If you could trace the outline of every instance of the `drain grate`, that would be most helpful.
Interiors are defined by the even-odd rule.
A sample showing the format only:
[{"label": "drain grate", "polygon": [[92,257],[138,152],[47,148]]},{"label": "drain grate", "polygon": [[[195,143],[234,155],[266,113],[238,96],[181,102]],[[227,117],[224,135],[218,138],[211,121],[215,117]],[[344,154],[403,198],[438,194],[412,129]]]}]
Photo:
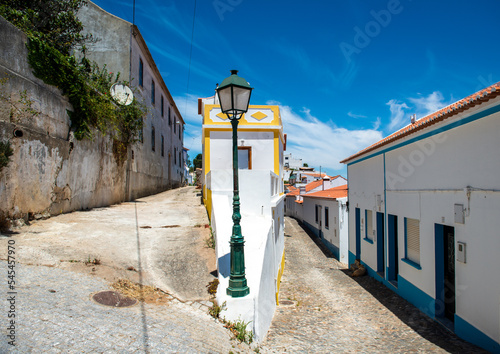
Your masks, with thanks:
[{"label": "drain grate", "polygon": [[283,300],[279,302],[279,305],[288,306],[295,305],[295,302],[293,301],[287,300]]},{"label": "drain grate", "polygon": [[113,307],[129,307],[135,305],[138,301],[132,298],[126,297],[117,292],[113,291],[103,291],[93,294],[92,299],[96,302],[103,305]]}]

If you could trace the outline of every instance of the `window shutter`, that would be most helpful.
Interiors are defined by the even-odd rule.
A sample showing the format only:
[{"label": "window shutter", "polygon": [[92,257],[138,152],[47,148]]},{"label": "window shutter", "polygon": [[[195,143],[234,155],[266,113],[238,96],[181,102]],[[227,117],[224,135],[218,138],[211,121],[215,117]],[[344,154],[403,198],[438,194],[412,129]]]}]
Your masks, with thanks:
[{"label": "window shutter", "polygon": [[410,260],[420,265],[420,239],[419,220],[408,218],[406,220],[406,233],[407,258]]}]

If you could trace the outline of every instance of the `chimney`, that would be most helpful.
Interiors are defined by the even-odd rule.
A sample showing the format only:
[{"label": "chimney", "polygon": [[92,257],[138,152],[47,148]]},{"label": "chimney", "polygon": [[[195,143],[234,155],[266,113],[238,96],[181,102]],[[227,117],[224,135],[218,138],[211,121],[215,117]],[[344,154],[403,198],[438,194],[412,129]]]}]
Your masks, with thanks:
[{"label": "chimney", "polygon": [[414,124],[416,120],[416,114],[412,114],[414,115],[411,115],[411,124]]}]

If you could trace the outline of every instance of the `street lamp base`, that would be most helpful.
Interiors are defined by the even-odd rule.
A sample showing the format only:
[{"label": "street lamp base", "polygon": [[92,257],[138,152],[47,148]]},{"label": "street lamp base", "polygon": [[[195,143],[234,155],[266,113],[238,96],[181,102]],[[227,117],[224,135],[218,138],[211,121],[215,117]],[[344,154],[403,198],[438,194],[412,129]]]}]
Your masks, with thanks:
[{"label": "street lamp base", "polygon": [[231,284],[230,285],[226,290],[226,294],[234,298],[243,297],[249,294],[249,287],[245,285],[246,286],[240,287],[232,287]]}]

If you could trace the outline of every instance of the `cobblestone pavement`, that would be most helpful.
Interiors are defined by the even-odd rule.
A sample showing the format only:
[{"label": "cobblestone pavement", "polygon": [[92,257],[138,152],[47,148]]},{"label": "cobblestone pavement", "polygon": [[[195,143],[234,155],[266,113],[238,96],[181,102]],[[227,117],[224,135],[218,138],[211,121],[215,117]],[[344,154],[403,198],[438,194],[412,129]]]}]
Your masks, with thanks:
[{"label": "cobblestone pavement", "polygon": [[[281,303],[276,312],[270,329],[264,342],[262,352],[313,353],[372,353],[376,352],[393,353],[428,352],[447,353],[482,353],[481,349],[463,341],[422,314],[412,305],[381,284],[370,277],[352,278],[346,274],[343,265],[328,255],[327,251],[322,251],[294,219],[286,218],[285,241],[285,249],[286,263],[281,285],[280,296]],[[286,301],[292,301],[294,305],[286,305]]]},{"label": "cobblestone pavement", "polygon": [[[207,314],[206,304],[193,302],[182,303],[174,298],[166,305],[153,305],[141,303],[129,308],[111,308],[93,302],[90,298],[94,292],[110,289],[108,283],[98,278],[61,269],[42,266],[18,265],[16,267],[17,294],[15,296],[15,316],[16,346],[12,347],[7,342],[8,313],[9,307],[7,300],[7,280],[5,282],[2,305],[0,353],[227,353],[231,352],[240,353],[252,352],[249,346],[241,344],[231,339],[229,333],[222,325]],[[6,261],[0,261],[0,271],[6,275],[8,270]]]}]

